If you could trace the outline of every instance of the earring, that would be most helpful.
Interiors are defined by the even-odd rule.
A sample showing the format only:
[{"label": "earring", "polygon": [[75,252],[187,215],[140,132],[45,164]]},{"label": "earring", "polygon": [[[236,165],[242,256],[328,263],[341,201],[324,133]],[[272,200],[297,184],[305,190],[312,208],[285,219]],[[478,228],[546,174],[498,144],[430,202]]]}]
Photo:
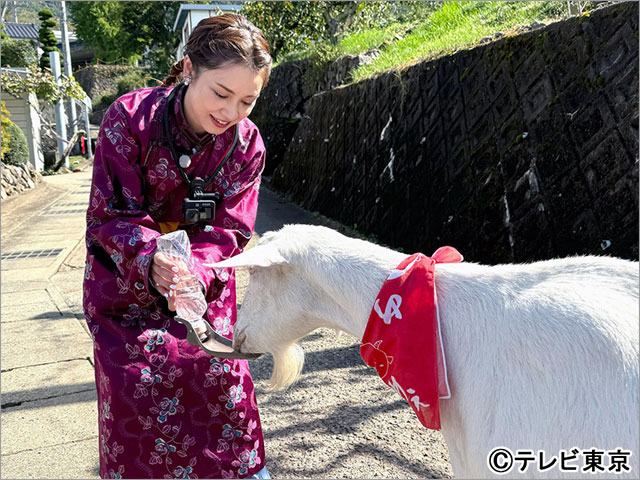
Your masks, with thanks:
[{"label": "earring", "polygon": [[191,80],[191,76],[187,76],[184,81],[185,85],[189,85],[189,84]]}]

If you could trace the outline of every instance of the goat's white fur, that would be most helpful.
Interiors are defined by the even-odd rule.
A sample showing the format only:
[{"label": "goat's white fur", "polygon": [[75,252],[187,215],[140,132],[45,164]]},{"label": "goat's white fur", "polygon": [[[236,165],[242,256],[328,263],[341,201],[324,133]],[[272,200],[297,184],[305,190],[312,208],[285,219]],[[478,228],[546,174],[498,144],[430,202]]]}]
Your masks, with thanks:
[{"label": "goat's white fur", "polygon": [[[630,478],[638,478],[638,263],[614,258],[587,256],[516,265],[440,264],[436,265],[436,287],[452,398],[440,401],[442,432],[448,445],[453,472],[461,478],[491,477],[486,456],[493,447],[502,446],[515,449],[544,450],[548,458],[570,448],[613,450],[618,447],[632,450]],[[290,224],[279,231],[266,233],[255,248],[212,267],[251,267],[251,279],[235,328],[235,348],[247,352],[270,352],[274,354],[274,373],[271,380],[275,388],[290,384],[301,371],[303,356],[294,342],[320,326],[346,331],[361,340],[373,303],[387,276],[407,255],[360,240],[349,238],[324,227]],[[532,467],[522,477],[561,477],[558,467],[543,473]],[[580,476],[581,472],[572,472],[567,477]]]}]

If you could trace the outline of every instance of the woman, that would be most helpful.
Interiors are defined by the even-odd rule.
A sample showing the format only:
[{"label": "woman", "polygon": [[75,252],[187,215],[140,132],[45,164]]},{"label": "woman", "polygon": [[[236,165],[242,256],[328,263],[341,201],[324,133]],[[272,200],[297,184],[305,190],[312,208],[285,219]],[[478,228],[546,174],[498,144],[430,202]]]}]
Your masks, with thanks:
[{"label": "woman", "polygon": [[[191,242],[194,272],[203,287],[208,305],[207,318],[217,332],[230,338],[236,315],[234,271],[214,272],[201,265],[239,254],[252,236],[265,150],[257,127],[247,118],[270,75],[271,59],[263,33],[242,16],[227,14],[202,20],[190,35],[183,60],[174,66],[163,87],[136,90],[117,99],[105,113],[96,146],[90,204],[87,214],[87,256],[84,285],[84,310],[93,339],[99,418],[100,476],[108,478],[267,478],[261,424],[247,362],[215,358],[185,342],[186,328],[173,319],[175,307],[172,291],[187,269],[156,252],[156,237],[180,228],[186,230]],[[185,218],[182,201],[190,196],[189,184],[199,177],[205,182],[212,177],[203,192],[218,194],[214,218]],[[184,82],[169,88],[180,73]],[[220,164],[220,173],[211,176]]]}]

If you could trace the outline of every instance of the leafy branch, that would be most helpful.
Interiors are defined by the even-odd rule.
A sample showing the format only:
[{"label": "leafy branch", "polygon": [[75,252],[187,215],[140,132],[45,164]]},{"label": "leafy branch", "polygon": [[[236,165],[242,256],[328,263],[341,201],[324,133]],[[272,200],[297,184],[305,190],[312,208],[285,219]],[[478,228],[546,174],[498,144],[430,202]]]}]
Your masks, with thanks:
[{"label": "leafy branch", "polygon": [[31,101],[29,94],[35,94],[39,102],[53,103],[66,98],[82,100],[87,96],[84,91],[74,78],[62,77],[60,85],[57,84],[49,69],[42,70],[34,64],[28,67],[28,72],[18,72],[14,70],[3,69],[0,73],[0,80],[3,90],[18,98],[24,97],[26,102],[31,106],[38,115],[41,122],[45,127],[45,134],[68,144],[58,164],[54,166],[54,171],[58,170],[68,156],[80,136],[87,133],[83,130],[78,130],[71,140],[67,140],[58,135],[54,125],[46,120],[38,104]]},{"label": "leafy branch", "polygon": [[54,103],[61,99],[70,97],[80,100],[84,99],[86,95],[81,86],[72,78],[61,77],[61,86],[57,84],[49,69],[41,71],[37,65],[32,65],[28,67],[28,73],[26,74],[8,70],[2,70],[0,74],[0,80],[2,84],[2,89],[16,97],[20,98],[26,93],[33,93],[37,96],[38,100],[49,103]]}]

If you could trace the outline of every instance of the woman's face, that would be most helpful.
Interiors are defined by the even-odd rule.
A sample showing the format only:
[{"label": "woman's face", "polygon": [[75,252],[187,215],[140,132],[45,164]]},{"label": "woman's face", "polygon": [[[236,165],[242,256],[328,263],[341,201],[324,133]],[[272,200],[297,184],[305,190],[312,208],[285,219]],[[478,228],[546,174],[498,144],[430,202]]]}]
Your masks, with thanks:
[{"label": "woman's face", "polygon": [[184,101],[185,117],[191,128],[198,134],[209,133],[218,135],[248,116],[251,112],[260,93],[263,83],[262,76],[247,67],[231,64],[212,70],[202,70],[196,77],[191,60],[186,56],[184,64],[183,75],[192,77]]}]

